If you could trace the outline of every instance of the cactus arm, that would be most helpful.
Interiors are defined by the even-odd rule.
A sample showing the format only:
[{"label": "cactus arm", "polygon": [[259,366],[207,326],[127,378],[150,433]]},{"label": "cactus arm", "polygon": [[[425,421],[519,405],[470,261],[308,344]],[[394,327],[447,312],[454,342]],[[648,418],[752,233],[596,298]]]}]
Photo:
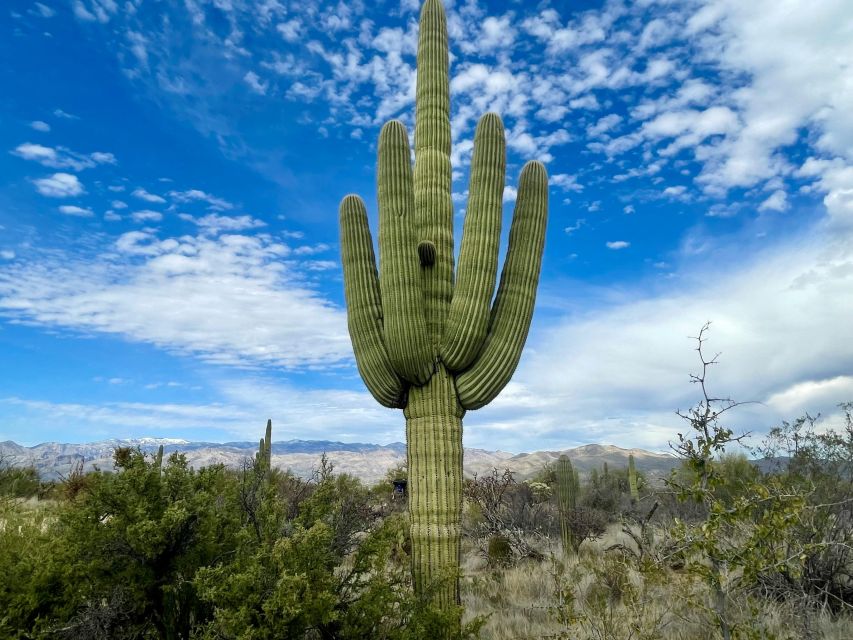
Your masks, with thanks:
[{"label": "cactus arm", "polygon": [[358,196],[350,195],[344,198],[340,206],[341,247],[349,330],[359,372],[368,389],[376,400],[384,406],[392,408],[403,408],[405,400],[405,385],[392,367],[383,338],[381,296],[373,245],[363,201]]},{"label": "cactus arm", "polygon": [[424,298],[421,286],[421,269],[417,248],[418,244],[413,215],[414,208],[411,161],[407,132],[400,121],[389,121],[382,129],[379,140],[378,187],[380,230],[380,290],[382,299],[385,342],[391,364],[398,375],[416,385],[424,384],[431,376],[434,366],[433,349],[427,333],[424,315]]},{"label": "cactus arm", "polygon": [[472,362],[480,351],[487,336],[491,302],[495,287],[500,239],[506,151],[504,128],[498,115],[490,113],[483,116],[478,124],[475,136],[469,192],[469,198],[455,286],[440,350],[441,356],[448,369],[455,371],[462,370]]},{"label": "cactus arm", "polygon": [[532,318],[543,250],[547,213],[548,187],[547,173],[543,165],[535,160],[526,164],[520,175],[518,196],[510,233],[508,254],[502,272],[500,285],[492,310],[488,337],[481,353],[470,368],[460,374],[456,379],[457,389],[462,406],[467,409],[477,409],[489,403],[509,381],[519,361]]},{"label": "cactus arm", "polygon": [[423,290],[426,322],[432,342],[437,346],[442,336],[452,294],[453,274],[453,206],[451,198],[451,167],[450,156],[451,142],[447,30],[444,10],[439,0],[427,0],[421,11],[417,65],[416,110],[414,139],[415,145],[414,198],[419,240],[432,242],[437,250],[435,264],[423,270]]}]

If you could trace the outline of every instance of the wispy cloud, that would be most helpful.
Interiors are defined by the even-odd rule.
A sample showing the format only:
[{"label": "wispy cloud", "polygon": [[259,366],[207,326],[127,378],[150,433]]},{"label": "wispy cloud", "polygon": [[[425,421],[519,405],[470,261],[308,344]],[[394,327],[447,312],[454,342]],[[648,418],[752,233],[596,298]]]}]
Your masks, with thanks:
[{"label": "wispy cloud", "polygon": [[310,286],[306,273],[316,265],[306,264],[304,270],[287,245],[277,243],[267,236],[223,235],[160,239],[150,231],[135,231],[124,234],[99,257],[86,260],[70,255],[34,255],[0,273],[0,310],[11,320],[79,332],[117,334],[179,352],[191,353],[208,362],[240,366],[271,365],[289,368],[333,365],[352,357],[344,311],[326,301]]},{"label": "wispy cloud", "polygon": [[59,207],[59,211],[63,214],[71,216],[82,217],[91,217],[95,215],[92,210],[88,208],[85,208],[73,205],[63,205]]},{"label": "wispy cloud", "polygon": [[168,195],[177,202],[183,203],[195,201],[201,201],[207,203],[212,210],[230,210],[235,206],[226,200],[216,197],[201,190],[195,189],[190,189],[183,191],[170,191]]},{"label": "wispy cloud", "polygon": [[143,188],[139,187],[133,191],[131,195],[147,202],[154,203],[164,203],[167,201],[162,196],[155,194],[149,192]]},{"label": "wispy cloud", "polygon": [[71,169],[75,171],[80,171],[101,164],[116,164],[116,158],[112,153],[96,152],[89,154],[80,154],[63,147],[54,148],[28,142],[18,145],[11,153],[21,158],[37,162],[47,167],[62,169]]}]

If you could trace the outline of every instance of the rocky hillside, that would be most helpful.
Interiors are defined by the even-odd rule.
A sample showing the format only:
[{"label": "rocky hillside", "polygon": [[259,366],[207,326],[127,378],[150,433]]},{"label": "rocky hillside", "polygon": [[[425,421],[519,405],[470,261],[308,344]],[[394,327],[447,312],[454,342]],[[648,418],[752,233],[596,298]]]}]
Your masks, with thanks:
[{"label": "rocky hillside", "polygon": [[[139,446],[143,451],[154,453],[162,443],[166,454],[176,451],[184,453],[192,466],[199,467],[218,463],[237,468],[246,457],[254,456],[258,443],[244,442],[212,443],[169,439],[144,438],[132,440],[109,440],[85,444],[45,443],[27,448],[10,441],[0,443],[0,458],[7,464],[35,466],[43,477],[56,479],[67,473],[82,458],[86,469],[112,470],[112,455],[115,448],[121,446]],[[545,464],[555,461],[562,453],[569,456],[582,475],[606,462],[613,469],[627,466],[628,454],[634,454],[637,468],[651,479],[662,479],[677,462],[672,456],[638,449],[624,449],[610,445],[587,445],[572,449],[515,454],[479,449],[465,449],[464,464],[466,475],[487,473],[493,468],[512,470],[518,479],[528,478],[540,471]],[[292,440],[273,443],[272,460],[274,466],[284,469],[288,468],[306,478],[317,465],[321,455],[325,452],[338,471],[353,474],[369,484],[383,478],[389,469],[405,463],[405,446],[402,442],[385,445],[323,441]]]}]

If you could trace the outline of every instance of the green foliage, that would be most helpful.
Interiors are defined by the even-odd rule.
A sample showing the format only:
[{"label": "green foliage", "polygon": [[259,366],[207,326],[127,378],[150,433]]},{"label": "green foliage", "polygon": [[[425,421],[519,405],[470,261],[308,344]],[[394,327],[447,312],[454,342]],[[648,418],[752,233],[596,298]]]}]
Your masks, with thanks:
[{"label": "green foliage", "polygon": [[675,450],[684,460],[687,473],[679,478],[674,472],[668,483],[681,500],[691,500],[703,505],[706,515],[705,519],[692,525],[676,520],[671,534],[686,562],[686,570],[706,582],[712,594],[711,604],[700,604],[712,614],[723,638],[751,637],[748,629],[735,622],[730,611],[734,593],[744,594],[757,584],[760,576],[770,571],[780,571],[793,575],[801,574],[804,557],[800,552],[789,555],[792,530],[803,516],[807,496],[782,478],[769,478],[751,482],[733,475],[744,464],[740,458],[724,457],[726,447],[739,439],[719,421],[725,413],[739,405],[735,401],[713,397],[706,389],[707,370],[717,359],[706,360],[703,351],[709,325],[705,324],[697,339],[702,372],[691,377],[701,388],[701,400],[686,414],[679,413],[690,425],[691,431],[687,436],[679,434]]},{"label": "green foliage", "polygon": [[218,466],[192,471],[182,455],[172,454],[159,469],[157,456],[147,456],[137,449],[116,450],[115,473],[89,472],[69,500],[35,507],[14,501],[0,503],[0,638],[157,638],[167,640],[192,638],[373,638],[471,638],[482,623],[478,620],[461,627],[461,607],[436,607],[433,596],[457,580],[451,573],[427,585],[419,597],[412,588],[406,519],[400,513],[376,520],[369,490],[356,478],[335,472],[325,459],[309,481],[268,468],[261,459],[249,460],[237,473]]},{"label": "green foliage", "polygon": [[5,464],[0,460],[0,497],[22,498],[26,498],[34,496],[38,494],[41,487],[41,481],[37,470],[33,466],[19,467]]},{"label": "green foliage", "polygon": [[489,538],[487,553],[487,557],[490,565],[496,567],[505,567],[511,565],[513,560],[513,551],[509,541],[505,536],[498,534]]}]

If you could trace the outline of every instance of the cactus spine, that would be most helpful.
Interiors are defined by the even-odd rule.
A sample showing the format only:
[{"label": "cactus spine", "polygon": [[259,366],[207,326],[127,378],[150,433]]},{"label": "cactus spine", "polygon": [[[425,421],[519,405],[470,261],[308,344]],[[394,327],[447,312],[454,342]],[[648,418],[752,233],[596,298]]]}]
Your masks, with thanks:
[{"label": "cactus spine", "polygon": [[[379,262],[378,274],[364,202],[356,195],[347,195],[340,204],[341,245],[349,330],[360,374],[372,395],[385,407],[404,409],[406,425],[413,578],[419,594],[435,579],[458,573],[462,495],[462,419],[465,412],[487,405],[508,382],[519,361],[532,316],[544,242],[548,193],[547,174],[542,163],[531,161],[522,168],[506,258],[494,302],[502,213],[506,149],[503,125],[497,114],[484,114],[476,128],[469,190],[470,194],[458,264],[454,275],[453,211],[451,188],[448,52],[446,18],[440,0],[426,0],[421,12],[417,65],[414,170],[411,165],[408,135],[402,122],[390,121],[381,130],[378,148]],[[436,600],[443,605],[458,602],[458,581],[437,592]]]},{"label": "cactus spine", "polygon": [[639,500],[637,477],[633,454],[629,454],[628,463],[628,480],[631,500],[633,505]]},{"label": "cactus spine", "polygon": [[577,472],[567,456],[561,455],[557,461],[556,470],[556,483],[561,530],[561,538],[564,553],[568,555],[574,548],[574,542],[569,520],[572,511],[576,508],[579,483]]}]

